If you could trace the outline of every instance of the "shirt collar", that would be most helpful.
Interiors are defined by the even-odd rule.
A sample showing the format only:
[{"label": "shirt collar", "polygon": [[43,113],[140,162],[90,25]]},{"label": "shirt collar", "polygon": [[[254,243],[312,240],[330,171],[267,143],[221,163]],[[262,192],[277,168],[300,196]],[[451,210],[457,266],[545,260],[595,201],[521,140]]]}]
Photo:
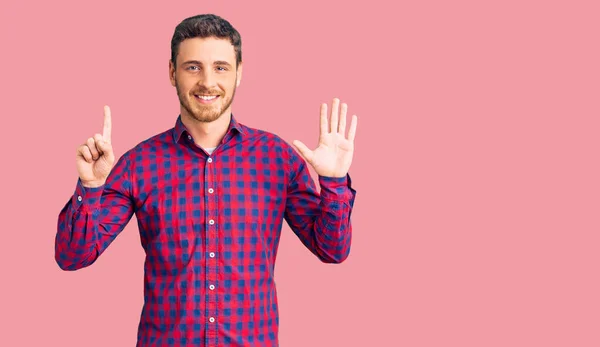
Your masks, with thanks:
[{"label": "shirt collar", "polygon": [[[184,133],[189,134],[189,132],[181,120],[181,114],[177,118],[175,126],[173,130],[173,138],[175,142],[179,142],[180,138]],[[245,130],[242,124],[237,121],[232,113],[229,126],[226,135],[230,133],[234,129],[242,135],[246,134]]]}]

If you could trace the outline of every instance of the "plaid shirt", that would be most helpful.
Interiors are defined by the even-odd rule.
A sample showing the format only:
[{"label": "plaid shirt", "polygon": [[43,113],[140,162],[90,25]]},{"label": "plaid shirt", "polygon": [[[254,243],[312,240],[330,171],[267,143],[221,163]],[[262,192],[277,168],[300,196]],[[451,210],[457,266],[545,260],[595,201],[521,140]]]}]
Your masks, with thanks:
[{"label": "plaid shirt", "polygon": [[91,265],[120,233],[135,213],[137,218],[141,242],[146,254],[144,269],[144,303],[138,330],[137,346],[278,346],[278,311],[274,269],[283,218],[308,249],[325,263],[341,263],[349,254],[351,239],[350,215],[356,192],[351,187],[350,177],[337,178],[319,177],[321,192],[317,192],[306,163],[293,148],[276,135],[242,125],[232,116],[228,130],[220,144],[210,156],[196,145],[179,117],[174,128],[152,137],[128,151],[117,161],[104,186],[96,188],[84,188],[79,180],[74,194],[59,214],[55,248],[55,259],[62,270],[75,270]]}]

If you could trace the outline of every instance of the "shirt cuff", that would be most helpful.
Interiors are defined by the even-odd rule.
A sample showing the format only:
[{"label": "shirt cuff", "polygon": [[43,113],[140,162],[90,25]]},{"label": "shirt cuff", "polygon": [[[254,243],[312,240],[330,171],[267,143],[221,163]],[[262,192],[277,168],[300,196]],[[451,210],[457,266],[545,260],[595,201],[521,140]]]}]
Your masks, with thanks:
[{"label": "shirt cuff", "polygon": [[353,202],[356,194],[356,192],[351,186],[351,179],[348,173],[345,177],[331,177],[319,176],[319,182],[321,189],[321,197],[328,200],[347,201]]},{"label": "shirt cuff", "polygon": [[97,210],[100,206],[100,199],[102,195],[104,189],[104,185],[97,187],[92,188],[90,187],[84,187],[80,179],[78,179],[77,185],[74,194],[72,198],[72,203],[76,210],[89,211]]}]

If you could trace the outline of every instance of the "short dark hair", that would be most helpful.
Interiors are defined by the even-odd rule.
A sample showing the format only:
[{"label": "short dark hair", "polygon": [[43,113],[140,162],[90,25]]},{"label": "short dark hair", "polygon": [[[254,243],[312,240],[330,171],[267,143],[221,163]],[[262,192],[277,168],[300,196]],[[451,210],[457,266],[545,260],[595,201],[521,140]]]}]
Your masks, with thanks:
[{"label": "short dark hair", "polygon": [[186,39],[198,37],[202,38],[215,37],[221,39],[229,39],[234,48],[236,56],[236,67],[242,60],[241,37],[238,31],[226,20],[214,14],[202,14],[187,18],[177,25],[171,41],[171,60],[174,66],[176,66],[176,59],[178,52],[180,43]]}]

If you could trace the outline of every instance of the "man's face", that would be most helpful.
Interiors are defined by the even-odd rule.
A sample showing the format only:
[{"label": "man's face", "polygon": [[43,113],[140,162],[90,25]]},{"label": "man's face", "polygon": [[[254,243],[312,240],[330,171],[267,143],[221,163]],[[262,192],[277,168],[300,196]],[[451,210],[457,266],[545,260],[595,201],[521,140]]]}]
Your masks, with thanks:
[{"label": "man's face", "polygon": [[223,114],[230,111],[236,88],[239,84],[241,79],[241,62],[236,69],[236,57],[233,45],[226,39],[212,38],[198,38],[186,39],[180,43],[175,68],[171,62],[169,64],[171,84],[176,87],[177,92],[182,108],[181,112],[201,122],[211,122],[217,119]]}]

